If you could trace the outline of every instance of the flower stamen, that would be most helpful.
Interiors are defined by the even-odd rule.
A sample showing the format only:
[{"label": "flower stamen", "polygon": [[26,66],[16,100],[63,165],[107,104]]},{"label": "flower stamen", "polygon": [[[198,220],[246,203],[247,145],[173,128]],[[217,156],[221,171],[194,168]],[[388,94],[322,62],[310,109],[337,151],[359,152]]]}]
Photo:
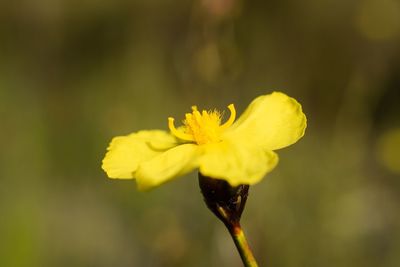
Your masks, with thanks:
[{"label": "flower stamen", "polygon": [[173,135],[182,140],[187,141],[195,141],[193,135],[184,133],[184,132],[177,129],[176,128],[174,124],[174,118],[170,117],[168,119],[168,125],[170,130]]},{"label": "flower stamen", "polygon": [[232,125],[235,120],[236,116],[236,112],[235,108],[233,104],[230,104],[228,107],[228,108],[230,111],[230,116],[228,120],[222,125],[219,127],[224,130],[228,128]]},{"label": "flower stamen", "polygon": [[192,113],[186,113],[185,115],[184,126],[179,129],[176,129],[174,123],[174,118],[168,118],[168,125],[171,132],[174,136],[181,140],[186,141],[194,142],[200,145],[210,143],[220,142],[223,131],[230,127],[233,123],[235,119],[236,115],[236,111],[233,104],[231,104],[227,107],[230,111],[230,116],[226,122],[221,126],[221,113],[215,110],[213,111],[209,111],[203,110],[200,112],[196,106],[192,106]]}]

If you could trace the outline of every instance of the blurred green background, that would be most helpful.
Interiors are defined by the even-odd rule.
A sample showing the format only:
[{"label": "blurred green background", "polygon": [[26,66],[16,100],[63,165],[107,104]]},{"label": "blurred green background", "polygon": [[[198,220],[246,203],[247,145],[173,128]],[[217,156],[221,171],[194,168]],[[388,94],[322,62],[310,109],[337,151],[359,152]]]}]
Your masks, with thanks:
[{"label": "blurred green background", "polygon": [[195,173],[146,193],[136,192],[134,181],[109,180],[100,168],[106,147],[113,136],[126,134],[142,129],[165,129],[168,115],[180,119],[193,103],[207,109],[223,109],[234,102],[241,113],[255,96],[278,90],[293,96],[301,103],[308,118],[308,126],[305,137],[293,147],[279,151],[280,165],[260,183],[252,188],[242,221],[260,266],[330,266],[395,267],[400,263],[400,0],[269,0],[265,1],[209,0],[188,1],[180,0],[85,0],[23,0],[0,2],[0,267],[66,266],[70,267],[147,266],[243,266],[225,227],[206,208],[200,195]]}]

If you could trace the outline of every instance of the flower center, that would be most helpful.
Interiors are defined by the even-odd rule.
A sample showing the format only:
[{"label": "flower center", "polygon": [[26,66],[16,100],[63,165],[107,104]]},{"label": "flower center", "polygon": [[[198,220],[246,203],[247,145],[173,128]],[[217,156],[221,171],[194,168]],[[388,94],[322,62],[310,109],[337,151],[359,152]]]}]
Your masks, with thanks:
[{"label": "flower center", "polygon": [[233,123],[235,119],[236,115],[236,111],[233,104],[231,104],[227,107],[230,111],[230,117],[225,123],[221,125],[221,113],[215,110],[213,111],[208,111],[204,110],[200,113],[195,105],[192,108],[192,113],[186,113],[185,116],[184,125],[176,129],[174,123],[174,118],[170,117],[168,119],[168,125],[171,132],[174,136],[182,140],[187,141],[194,142],[200,145],[209,143],[213,143],[221,141],[221,135],[223,131],[230,127]]}]

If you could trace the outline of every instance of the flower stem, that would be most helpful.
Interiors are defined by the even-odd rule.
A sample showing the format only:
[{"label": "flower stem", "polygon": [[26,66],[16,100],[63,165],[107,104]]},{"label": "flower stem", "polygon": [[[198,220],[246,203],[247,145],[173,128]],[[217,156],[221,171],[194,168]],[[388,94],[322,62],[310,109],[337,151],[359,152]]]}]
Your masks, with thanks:
[{"label": "flower stem", "polygon": [[199,185],[204,198],[204,200],[207,206],[225,225],[229,231],[238,250],[245,267],[259,267],[255,259],[244,234],[240,224],[240,218],[245,206],[248,195],[249,185],[244,184],[234,187],[233,188],[230,184],[223,180],[211,178],[203,175],[199,171]]},{"label": "flower stem", "polygon": [[236,223],[230,227],[228,225],[228,229],[231,235],[238,250],[245,267],[258,267],[258,265],[254,257],[250,247],[247,241],[244,233],[240,225],[240,223]]}]

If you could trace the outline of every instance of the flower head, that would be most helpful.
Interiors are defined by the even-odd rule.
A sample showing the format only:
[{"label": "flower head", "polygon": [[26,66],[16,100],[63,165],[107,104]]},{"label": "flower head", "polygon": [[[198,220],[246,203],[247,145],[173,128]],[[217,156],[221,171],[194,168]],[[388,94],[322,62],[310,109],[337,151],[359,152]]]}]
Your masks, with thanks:
[{"label": "flower head", "polygon": [[111,142],[103,162],[102,168],[110,178],[129,179],[136,179],[139,190],[148,189],[161,184],[175,177],[181,176],[195,169],[199,169],[200,173],[206,176],[227,181],[230,185],[235,186],[242,184],[254,184],[258,182],[278,164],[278,155],[273,151],[293,144],[303,136],[306,126],[306,118],[299,103],[294,99],[282,93],[274,92],[274,93],[257,97],[249,106],[239,119],[235,123],[236,111],[233,104],[229,105],[230,116],[224,123],[220,112],[203,110],[200,112],[196,106],[192,106],[192,112],[186,114],[182,126],[176,128],[172,117],[168,118],[168,124],[170,132],[159,130],[140,131],[126,136],[115,137]]}]

